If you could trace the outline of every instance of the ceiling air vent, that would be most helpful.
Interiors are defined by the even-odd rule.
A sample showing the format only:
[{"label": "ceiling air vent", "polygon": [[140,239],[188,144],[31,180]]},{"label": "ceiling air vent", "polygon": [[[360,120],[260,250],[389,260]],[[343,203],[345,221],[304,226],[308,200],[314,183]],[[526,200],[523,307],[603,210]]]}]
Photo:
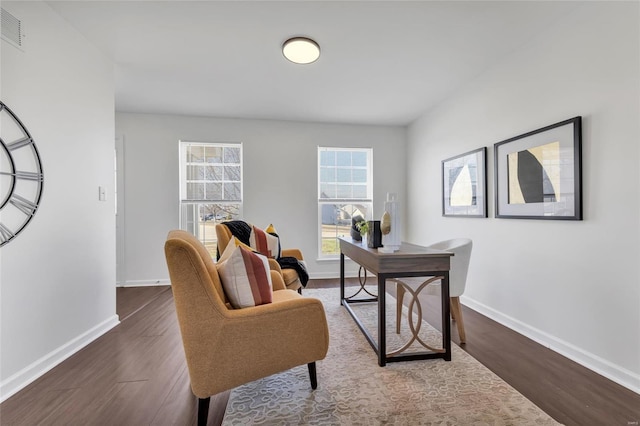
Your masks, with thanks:
[{"label": "ceiling air vent", "polygon": [[2,39],[19,48],[22,49],[22,40],[23,36],[21,30],[21,21],[14,16],[3,8],[1,10],[1,21],[0,25],[1,29],[1,35]]}]

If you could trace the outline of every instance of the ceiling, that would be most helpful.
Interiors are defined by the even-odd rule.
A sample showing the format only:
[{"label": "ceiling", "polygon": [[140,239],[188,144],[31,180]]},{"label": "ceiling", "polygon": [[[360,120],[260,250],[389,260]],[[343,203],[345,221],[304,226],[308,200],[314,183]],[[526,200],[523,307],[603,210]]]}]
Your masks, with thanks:
[{"label": "ceiling", "polygon": [[[533,39],[550,25],[565,17],[579,3],[550,1],[240,1],[57,1],[46,2],[60,15],[115,62],[115,102],[117,111],[205,116],[387,125],[406,125],[487,69],[499,65],[499,61]],[[301,35],[316,39],[323,51],[319,60],[310,65],[296,65],[286,60],[281,53],[281,45],[288,37]]]}]

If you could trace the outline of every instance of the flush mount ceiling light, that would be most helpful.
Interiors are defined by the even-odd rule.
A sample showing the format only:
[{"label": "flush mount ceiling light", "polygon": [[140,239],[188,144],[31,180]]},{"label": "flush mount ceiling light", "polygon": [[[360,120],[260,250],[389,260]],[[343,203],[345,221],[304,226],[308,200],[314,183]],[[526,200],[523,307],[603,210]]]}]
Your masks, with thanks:
[{"label": "flush mount ceiling light", "polygon": [[314,40],[304,37],[294,37],[285,41],[282,47],[283,55],[291,62],[299,64],[307,64],[315,62],[320,57],[320,47]]}]

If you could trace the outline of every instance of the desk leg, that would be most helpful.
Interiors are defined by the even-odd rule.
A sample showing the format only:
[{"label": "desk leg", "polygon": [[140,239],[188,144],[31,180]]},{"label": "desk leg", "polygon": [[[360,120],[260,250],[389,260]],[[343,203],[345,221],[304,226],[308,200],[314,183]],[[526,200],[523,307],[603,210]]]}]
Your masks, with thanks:
[{"label": "desk leg", "polygon": [[382,274],[378,274],[378,360],[379,366],[384,367],[386,364],[386,287],[385,289],[386,281],[386,277]]},{"label": "desk leg", "polygon": [[345,294],[345,285],[344,281],[345,277],[345,257],[343,253],[341,251],[340,256],[340,304],[343,305],[343,302]]},{"label": "desk leg", "polygon": [[443,347],[445,350],[444,359],[447,361],[451,361],[451,334],[450,311],[450,299],[449,276],[449,272],[445,272],[444,275],[441,286],[442,309]]}]

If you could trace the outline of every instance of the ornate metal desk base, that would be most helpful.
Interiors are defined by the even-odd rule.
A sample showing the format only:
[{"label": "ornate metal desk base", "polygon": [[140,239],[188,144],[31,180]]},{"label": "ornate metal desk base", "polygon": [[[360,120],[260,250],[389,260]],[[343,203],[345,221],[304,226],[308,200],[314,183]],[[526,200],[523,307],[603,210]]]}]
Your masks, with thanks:
[{"label": "ornate metal desk base", "polygon": [[[385,366],[387,362],[395,362],[439,358],[451,361],[449,282],[450,258],[453,254],[445,251],[403,243],[398,251],[391,253],[382,253],[377,250],[362,246],[360,242],[339,238],[340,246],[340,302],[352,317],[377,355],[379,366]],[[432,349],[428,352],[406,352],[404,345],[391,356],[386,352],[386,280],[408,277],[422,277],[424,276],[442,277],[442,285],[441,301],[442,309],[442,349]],[[358,304],[362,302],[376,302],[378,311],[377,320],[377,339],[362,323],[350,305]],[[362,267],[359,272],[360,289],[351,296],[345,298],[345,255]],[[367,270],[376,276],[377,286],[377,297],[365,288]],[[419,328],[412,324],[413,341],[420,341],[417,332]],[[365,298],[354,298],[363,292],[372,297]]]},{"label": "ornate metal desk base", "polygon": [[[420,292],[430,284],[441,280],[445,277],[440,276],[436,276],[430,278],[422,283],[414,290],[406,283],[397,279],[392,279],[396,284],[396,334],[400,333],[404,294],[408,292],[412,296],[408,306],[407,319],[412,336],[407,342],[396,349],[392,350],[387,353],[388,356],[393,356],[401,353],[408,349],[414,341],[418,342],[424,347],[433,352],[444,353],[446,349],[440,348],[435,348],[427,344],[419,335],[420,330],[422,326],[422,307],[419,299],[418,299]],[[416,323],[414,323],[414,306],[417,306],[417,314]]]},{"label": "ornate metal desk base", "polygon": [[[377,301],[377,295],[372,293],[365,287],[367,279],[367,271],[364,267],[360,266],[358,273],[358,278],[360,287],[353,295],[343,298],[348,301],[355,302],[370,302]],[[360,298],[356,299],[355,297],[363,291],[371,297],[366,299]]]}]

